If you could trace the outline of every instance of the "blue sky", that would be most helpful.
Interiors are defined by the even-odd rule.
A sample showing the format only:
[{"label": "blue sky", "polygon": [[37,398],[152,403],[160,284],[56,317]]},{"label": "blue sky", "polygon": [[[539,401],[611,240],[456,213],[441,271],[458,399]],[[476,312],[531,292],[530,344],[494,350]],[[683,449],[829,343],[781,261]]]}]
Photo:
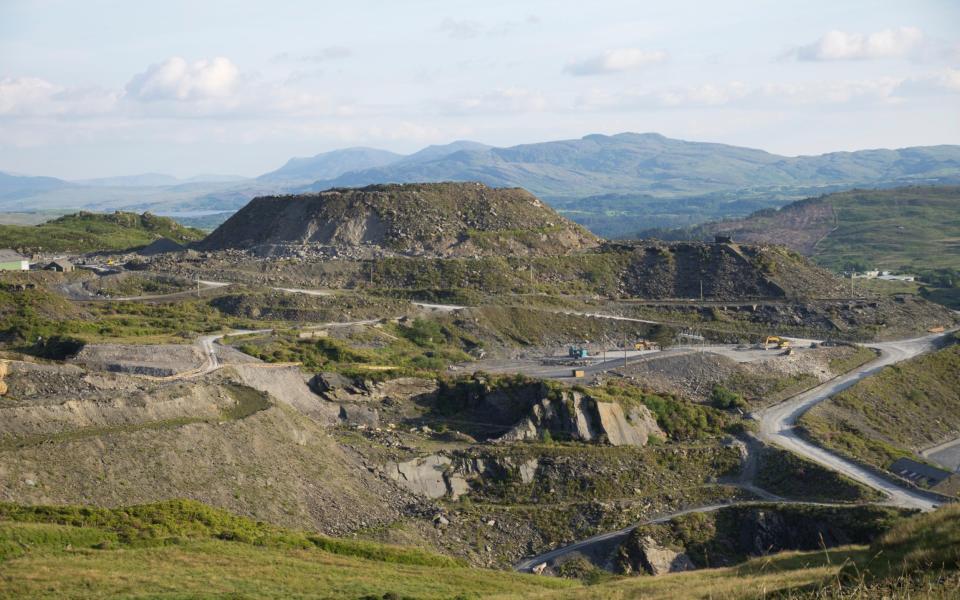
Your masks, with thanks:
[{"label": "blue sky", "polygon": [[408,153],[426,145],[464,139],[504,145],[627,131],[655,131],[673,137],[750,146],[790,155],[857,149],[960,142],[960,3],[954,1],[658,2],[524,2],[384,1],[320,2],[3,0],[0,4],[0,170],[75,178],[157,171],[183,176],[205,173],[255,175],[275,168],[290,158],[359,144]]}]

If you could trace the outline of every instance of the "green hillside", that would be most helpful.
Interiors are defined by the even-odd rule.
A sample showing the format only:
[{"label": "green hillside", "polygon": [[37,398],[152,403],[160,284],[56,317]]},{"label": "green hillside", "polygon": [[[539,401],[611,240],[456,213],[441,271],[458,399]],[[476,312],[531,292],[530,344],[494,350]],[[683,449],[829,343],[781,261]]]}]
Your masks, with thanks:
[{"label": "green hillside", "polygon": [[[850,546],[823,552],[787,552],[748,561],[739,566],[649,577],[611,577],[565,579],[466,567],[453,559],[416,550],[361,541],[339,539],[271,526],[189,501],[176,500],[112,510],[87,507],[27,507],[0,503],[0,597],[63,598],[112,597],[175,597],[399,599],[560,598],[755,598],[773,595],[789,597],[875,597],[860,594],[873,591],[886,598],[904,592],[915,597],[948,598],[957,592],[958,509],[952,506],[898,523],[871,546]],[[932,582],[936,593],[924,593]]]},{"label": "green hillside", "polygon": [[709,223],[686,229],[646,231],[638,235],[672,239],[712,239],[715,234],[729,235],[739,242],[763,244],[782,244],[813,259],[816,263],[836,271],[886,270],[919,275],[925,285],[922,289],[918,286],[863,281],[860,285],[866,291],[884,293],[921,293],[929,299],[953,307],[960,307],[960,186],[926,186],[875,190],[851,190],[798,201],[778,209],[764,209],[744,218]]},{"label": "green hillside", "polygon": [[202,239],[205,234],[199,230],[182,226],[171,218],[158,216],[148,213],[138,214],[126,212],[94,213],[81,211],[75,214],[68,215],[34,226],[0,225],[0,247],[14,248],[24,252],[81,252],[123,250],[144,246],[160,238],[167,238],[182,244]]},{"label": "green hillside", "polygon": [[911,271],[960,268],[960,186],[927,186],[872,190],[851,190],[795,202],[779,209],[759,210],[748,217],[705,224],[691,229],[663,233],[666,238],[709,239],[716,233],[731,235],[738,241],[753,243],[780,243],[812,258],[821,265],[837,270],[849,268]]}]

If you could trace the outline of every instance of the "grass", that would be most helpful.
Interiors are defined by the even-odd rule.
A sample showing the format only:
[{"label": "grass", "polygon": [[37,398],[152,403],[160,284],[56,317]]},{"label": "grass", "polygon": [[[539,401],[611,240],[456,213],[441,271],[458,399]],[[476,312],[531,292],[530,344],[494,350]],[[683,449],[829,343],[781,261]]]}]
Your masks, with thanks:
[{"label": "grass", "polygon": [[162,302],[72,302],[40,285],[32,289],[17,289],[12,285],[0,285],[0,341],[12,349],[31,354],[44,355],[46,343],[37,343],[38,338],[46,341],[56,336],[85,343],[104,342],[139,344],[192,342],[197,335],[233,328],[259,328],[272,322],[227,314],[219,310],[206,301],[194,299]]},{"label": "grass", "polygon": [[868,347],[856,346],[853,352],[848,356],[832,359],[828,363],[832,372],[836,374],[843,374],[853,370],[877,358],[877,353]]},{"label": "grass", "polygon": [[153,215],[149,213],[139,214],[119,212],[104,214],[85,212],[68,215],[34,226],[0,225],[0,237],[6,246],[28,251],[61,252],[83,252],[123,250],[145,246],[160,238],[168,238],[179,243],[185,243],[202,239],[205,234],[200,230],[184,227],[172,219]]},{"label": "grass", "polygon": [[878,492],[859,483],[796,455],[776,448],[767,447],[762,450],[755,483],[762,489],[788,499],[816,502],[860,502],[881,500],[885,497]]},{"label": "grass", "polygon": [[598,401],[620,403],[627,409],[632,405],[640,404],[648,408],[656,418],[659,426],[671,439],[678,440],[697,439],[722,433],[734,424],[737,419],[726,411],[680,399],[672,395],[649,392],[630,384],[615,380],[609,380],[604,386],[583,388],[583,391]]},{"label": "grass", "polygon": [[832,268],[841,268],[852,263],[864,264],[873,268],[901,270],[931,269],[945,267],[960,268],[960,187],[916,187],[891,190],[856,190],[832,195],[826,199],[833,205],[836,218],[836,228],[817,245],[815,257],[818,262]]},{"label": "grass", "polygon": [[955,505],[896,524],[870,546],[847,546],[826,551],[788,552],[753,559],[737,566],[652,577],[592,578],[585,570],[580,581],[466,567],[455,560],[414,549],[330,538],[281,528],[237,516],[190,501],[175,500],[153,504],[113,509],[86,507],[28,507],[0,503],[0,598],[158,597],[307,598],[514,599],[617,598],[740,599],[773,596],[788,598],[815,597],[853,597],[867,586],[892,586],[907,577],[915,581],[955,574],[958,564],[960,511]]},{"label": "grass", "polygon": [[417,550],[356,541],[335,539],[276,527],[213,509],[197,502],[177,500],[114,510],[82,507],[25,507],[0,503],[0,597],[62,597],[169,595],[192,597],[227,594],[232,597],[283,598],[294,596],[338,598],[382,597],[386,594],[414,598],[481,598],[503,593],[517,597],[576,585],[568,581],[470,568],[453,559]]},{"label": "grass", "polygon": [[451,323],[427,319],[415,319],[407,325],[389,323],[377,328],[367,328],[364,333],[349,333],[339,337],[326,337],[302,339],[291,333],[239,339],[235,343],[240,351],[268,362],[300,362],[307,371],[331,371],[370,378],[380,376],[435,376],[453,363],[473,360],[467,351],[482,346],[481,342]]},{"label": "grass", "polygon": [[849,567],[846,572],[857,572],[868,579],[890,579],[904,574],[923,573],[936,576],[945,571],[957,570],[960,566],[960,505],[949,504],[936,511],[905,521],[884,534],[871,545],[869,558],[860,561],[855,568]]}]

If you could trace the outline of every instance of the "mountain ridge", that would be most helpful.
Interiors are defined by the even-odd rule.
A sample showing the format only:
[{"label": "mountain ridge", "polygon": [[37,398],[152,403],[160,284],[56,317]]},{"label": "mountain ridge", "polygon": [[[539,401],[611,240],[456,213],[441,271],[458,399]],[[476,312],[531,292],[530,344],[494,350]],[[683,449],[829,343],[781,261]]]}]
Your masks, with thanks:
[{"label": "mountain ridge", "polygon": [[550,203],[563,215],[589,227],[600,236],[615,237],[647,228],[685,226],[709,220],[742,216],[760,208],[775,207],[812,195],[861,187],[887,187],[916,184],[960,184],[960,146],[947,145],[834,152],[822,155],[789,157],[727,144],[673,139],[657,133],[626,133],[612,135],[592,134],[574,139],[496,147],[465,140],[429,147],[406,156],[372,148],[351,148],[290,160],[280,168],[244,182],[185,182],[165,187],[91,187],[58,180],[0,177],[0,211],[21,211],[26,202],[35,210],[63,209],[174,212],[237,210],[255,196],[319,191],[340,187],[362,187],[373,184],[454,181],[480,181],[492,187],[521,187]]}]

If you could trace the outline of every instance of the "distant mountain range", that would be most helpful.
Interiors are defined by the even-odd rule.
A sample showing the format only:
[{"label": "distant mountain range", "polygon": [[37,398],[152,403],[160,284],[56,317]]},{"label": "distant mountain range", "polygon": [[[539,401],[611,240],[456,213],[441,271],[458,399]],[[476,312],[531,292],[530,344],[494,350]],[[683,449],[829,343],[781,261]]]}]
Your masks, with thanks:
[{"label": "distant mountain range", "polygon": [[609,237],[652,227],[692,225],[706,220],[744,215],[761,208],[780,206],[802,197],[857,187],[889,187],[908,184],[960,183],[960,145],[832,153],[816,156],[786,157],[759,150],[720,144],[675,140],[653,133],[622,133],[499,148],[469,141],[429,147],[408,156],[371,148],[346,148],[306,158],[293,158],[280,168],[253,179],[237,180],[229,177],[182,180],[159,174],[69,182],[53,178],[0,175],[0,212],[64,208],[146,210],[160,213],[185,215],[237,210],[253,197],[266,194],[291,193],[396,182],[478,181],[494,187],[523,187],[555,206],[563,214]]}]

